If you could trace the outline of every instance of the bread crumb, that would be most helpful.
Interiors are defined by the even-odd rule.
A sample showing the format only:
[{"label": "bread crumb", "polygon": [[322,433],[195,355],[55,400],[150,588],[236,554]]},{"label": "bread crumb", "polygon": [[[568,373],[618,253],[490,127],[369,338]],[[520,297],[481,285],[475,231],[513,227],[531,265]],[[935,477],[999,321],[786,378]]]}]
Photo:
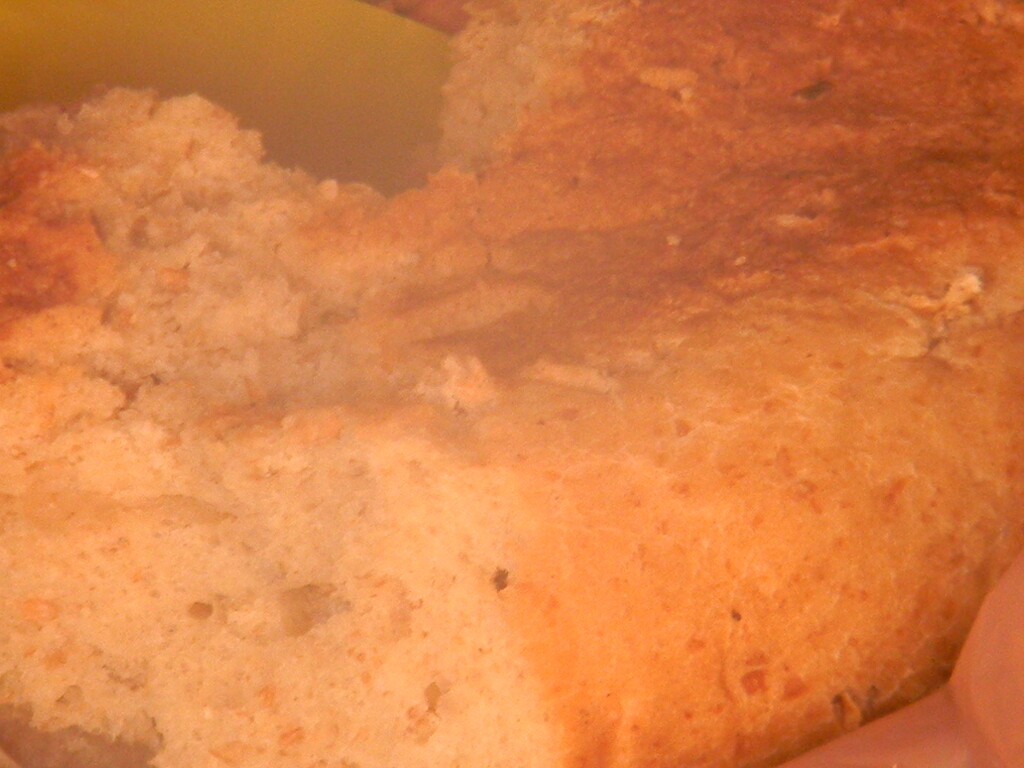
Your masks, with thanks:
[{"label": "bread crumb", "polygon": [[567,363],[559,363],[545,359],[541,359],[530,365],[522,372],[522,376],[529,380],[562,386],[571,388],[588,390],[602,394],[610,394],[619,389],[619,382],[607,374],[592,367]]}]

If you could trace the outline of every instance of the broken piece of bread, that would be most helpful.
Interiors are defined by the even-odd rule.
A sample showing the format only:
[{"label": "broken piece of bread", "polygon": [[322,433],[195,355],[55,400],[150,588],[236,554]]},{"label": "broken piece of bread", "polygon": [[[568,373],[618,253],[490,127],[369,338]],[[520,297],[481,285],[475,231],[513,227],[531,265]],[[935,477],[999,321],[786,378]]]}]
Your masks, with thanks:
[{"label": "broken piece of bread", "polygon": [[1004,2],[646,2],[522,3],[480,10],[457,42],[442,168],[426,186],[392,197],[262,163],[259,138],[199,96],[170,99],[118,88],[76,107],[31,107],[0,117],[0,748],[26,768],[58,749],[57,764],[168,768],[236,766],[609,768],[766,766],[924,694],[947,675],[981,597],[1021,546],[1024,515],[1024,203],[1022,11]]}]

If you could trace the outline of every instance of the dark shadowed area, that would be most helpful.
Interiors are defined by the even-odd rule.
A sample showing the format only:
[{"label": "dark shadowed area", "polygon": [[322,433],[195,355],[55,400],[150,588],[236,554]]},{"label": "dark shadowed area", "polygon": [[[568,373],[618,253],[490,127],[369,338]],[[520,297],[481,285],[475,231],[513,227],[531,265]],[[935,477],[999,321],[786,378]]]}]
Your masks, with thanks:
[{"label": "dark shadowed area", "polygon": [[121,741],[113,741],[73,728],[67,728],[48,733],[30,725],[31,718],[28,709],[3,706],[0,710],[0,768],[148,768],[156,752],[146,747]]}]

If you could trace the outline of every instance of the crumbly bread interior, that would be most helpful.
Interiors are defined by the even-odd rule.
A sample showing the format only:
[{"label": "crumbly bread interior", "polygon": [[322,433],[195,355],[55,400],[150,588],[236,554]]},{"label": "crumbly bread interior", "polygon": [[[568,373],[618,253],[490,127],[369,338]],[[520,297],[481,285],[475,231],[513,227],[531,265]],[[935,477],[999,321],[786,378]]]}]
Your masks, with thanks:
[{"label": "crumbly bread interior", "polygon": [[[361,362],[358,346],[346,342],[343,319],[353,313],[353,296],[319,292],[277,253],[315,211],[328,217],[343,195],[359,208],[381,204],[365,189],[346,190],[260,164],[258,139],[237,130],[231,117],[197,97],[158,103],[152,95],[117,91],[80,109],[72,123],[57,110],[30,113],[32,135],[51,139],[14,156],[4,221],[10,314],[3,342],[4,699],[31,703],[35,722],[116,735],[156,752],[153,765],[308,765],[331,753],[355,765],[466,763],[482,746],[497,760],[532,765],[521,738],[544,742],[540,729],[504,701],[531,699],[490,583],[504,544],[497,499],[476,497],[474,470],[458,473],[425,436],[397,429],[389,409],[402,407],[383,372]],[[482,738],[475,744],[460,737],[470,722]]]},{"label": "crumbly bread interior", "polygon": [[926,693],[946,676],[980,599],[1024,541],[1024,147],[1023,12],[1010,2],[685,2],[517,3],[481,11],[467,29],[450,91],[449,165],[423,187],[392,197],[262,163],[259,139],[199,96],[171,99],[118,88],[75,108],[31,107],[0,118],[0,746],[18,765],[303,768],[765,766]]}]

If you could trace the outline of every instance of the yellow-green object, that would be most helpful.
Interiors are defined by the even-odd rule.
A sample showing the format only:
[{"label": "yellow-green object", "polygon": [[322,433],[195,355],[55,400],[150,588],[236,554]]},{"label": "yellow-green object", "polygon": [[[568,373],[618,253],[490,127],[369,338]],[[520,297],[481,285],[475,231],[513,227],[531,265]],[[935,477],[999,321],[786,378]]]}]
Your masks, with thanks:
[{"label": "yellow-green object", "polygon": [[156,87],[164,96],[197,92],[238,113],[244,126],[261,129],[271,158],[285,165],[300,165],[319,175],[370,183],[387,192],[409,184],[424,167],[425,151],[437,141],[440,89],[449,68],[448,41],[443,34],[355,0],[0,0],[0,110],[35,101],[66,102],[80,99],[98,85]]}]

